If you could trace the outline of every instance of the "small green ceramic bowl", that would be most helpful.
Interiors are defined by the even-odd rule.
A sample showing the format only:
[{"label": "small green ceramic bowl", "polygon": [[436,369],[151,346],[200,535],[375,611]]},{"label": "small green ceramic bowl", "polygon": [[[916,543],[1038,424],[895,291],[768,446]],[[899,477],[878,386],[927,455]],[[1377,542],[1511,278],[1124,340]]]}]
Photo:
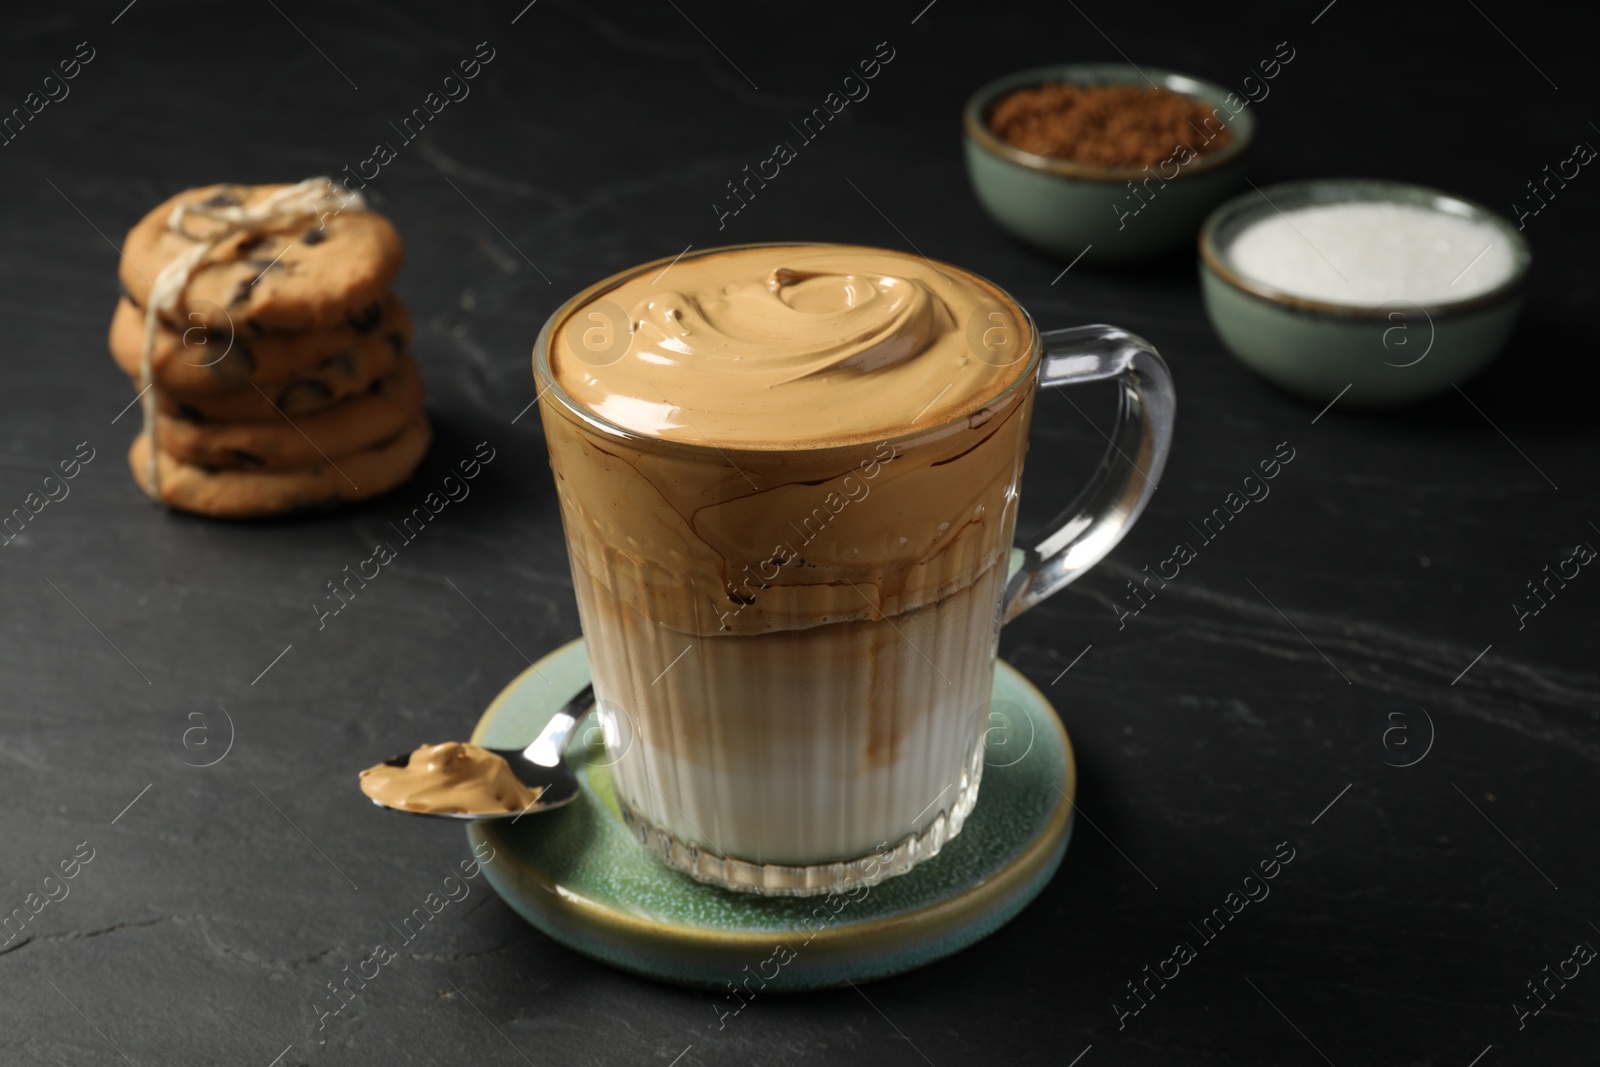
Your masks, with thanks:
[{"label": "small green ceramic bowl", "polygon": [[[1380,408],[1411,403],[1446,389],[1482,369],[1504,345],[1522,308],[1531,255],[1524,238],[1508,220],[1481,205],[1429,188],[1396,182],[1348,179],[1329,179],[1281,184],[1244,194],[1219,207],[1206,221],[1199,236],[1201,285],[1207,313],[1218,335],[1241,362],[1287,390],[1320,405],[1339,397],[1341,406]],[[1512,269],[1504,281],[1489,291],[1461,300],[1422,305],[1398,299],[1379,306],[1337,304],[1288,294],[1235,268],[1228,253],[1233,240],[1254,222],[1280,211],[1345,202],[1388,202],[1429,208],[1492,225],[1506,237],[1512,253]]]},{"label": "small green ceramic bowl", "polygon": [[[1100,263],[1135,262],[1188,246],[1208,212],[1243,184],[1244,162],[1254,141],[1255,119],[1246,101],[1215,84],[1170,71],[1116,64],[1070,64],[1027,69],[989,83],[972,96],[964,111],[965,151],[969,175],[978,199],[1000,226],[1022,241],[1062,257]],[[1212,110],[1214,118],[1202,124],[1189,148],[1193,158],[1171,157],[1151,167],[1096,167],[1033,154],[1001,140],[988,126],[988,116],[998,100],[1016,89],[1061,82],[1089,85],[1156,85],[1199,101]],[[1196,152],[1221,124],[1233,134],[1229,144],[1210,153]]]}]

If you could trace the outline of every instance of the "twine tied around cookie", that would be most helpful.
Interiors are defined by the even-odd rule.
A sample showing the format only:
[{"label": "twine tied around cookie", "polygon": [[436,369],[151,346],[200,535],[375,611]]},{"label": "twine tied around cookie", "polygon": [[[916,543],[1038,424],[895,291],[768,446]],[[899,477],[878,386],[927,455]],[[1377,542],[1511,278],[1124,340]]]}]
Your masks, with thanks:
[{"label": "twine tied around cookie", "polygon": [[[349,190],[325,175],[281,189],[254,205],[209,205],[203,202],[176,204],[168,221],[168,229],[195,242],[163,268],[151,286],[147,301],[140,375],[142,430],[147,442],[147,479],[153,499],[161,500],[161,493],[156,431],[158,419],[157,400],[153,387],[153,354],[161,312],[176,312],[189,281],[206,257],[223,241],[242,232],[253,237],[288,228],[313,218],[321,220],[345,210],[367,210],[367,204],[361,193]],[[218,223],[211,232],[195,237],[185,227],[192,216]]]}]

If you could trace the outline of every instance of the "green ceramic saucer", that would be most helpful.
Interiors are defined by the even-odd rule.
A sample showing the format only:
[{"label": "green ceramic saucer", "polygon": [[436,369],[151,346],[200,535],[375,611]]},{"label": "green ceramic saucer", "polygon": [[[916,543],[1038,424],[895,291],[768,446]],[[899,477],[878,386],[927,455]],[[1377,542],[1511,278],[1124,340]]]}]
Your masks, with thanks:
[{"label": "green ceramic saucer", "polygon": [[[1016,915],[1045,886],[1061,862],[1072,828],[1076,773],[1069,739],[1046,698],[1003,661],[996,669],[986,763],[979,800],[960,835],[910,873],[844,895],[768,898],[716,889],[667,868],[643,849],[621,822],[602,749],[576,737],[567,756],[580,763],[584,793],[568,807],[519,820],[469,824],[472,845],[492,844],[495,856],[484,868],[489,882],[511,907],[545,934],[573,950],[628,972],[673,983],[722,990],[733,984],[750,992],[815,989],[888,976],[944,958],[984,938]],[[490,705],[471,736],[475,744],[520,748],[535,736],[557,708],[590,680],[586,648],[581,638],[557,649],[519,676]]]}]

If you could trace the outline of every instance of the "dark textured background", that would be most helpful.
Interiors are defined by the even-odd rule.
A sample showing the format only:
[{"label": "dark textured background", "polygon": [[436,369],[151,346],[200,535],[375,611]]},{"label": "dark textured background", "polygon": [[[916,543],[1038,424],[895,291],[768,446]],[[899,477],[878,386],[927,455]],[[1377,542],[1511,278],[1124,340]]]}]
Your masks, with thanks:
[{"label": "dark textured background", "polygon": [[[1523,185],[1597,131],[1591,27],[1504,0],[1426,5],[1312,3],[1199,5],[966,3],[841,5],[658,3],[606,11],[570,2],[471,4],[171,3],[13,8],[0,35],[0,109],[10,109],[85,38],[97,57],[0,157],[1,512],[14,506],[84,440],[97,458],[0,556],[0,910],[15,907],[82,841],[96,857],[0,958],[0,1063],[19,1064],[519,1063],[1023,1063],[1140,1064],[1571,1063],[1592,1058],[1600,1032],[1600,975],[1586,970],[1520,1032],[1512,1006],[1527,982],[1600,933],[1600,834],[1592,792],[1600,742],[1595,626],[1600,577],[1586,571],[1519,632],[1512,605],[1527,581],[1597,533],[1592,248],[1600,174],[1586,168],[1527,228],[1536,256],[1533,302],[1509,352],[1460,394],[1379,418],[1295,403],[1233,363],[1204,322],[1191,254],[1141,269],[1071,271],[1006,239],[978,212],[960,163],[958,107],[982,81],[1036,62],[1130,58],[1236,85],[1284,39],[1298,51],[1262,103],[1254,181],[1360,174],[1434,183],[1509,213]],[[955,959],[858,991],[763,997],[719,1033],[713,996],[635,980],[556,947],[482,889],[450,910],[323,1032],[312,1004],[467,852],[459,829],[379,814],[353,788],[358,767],[421,740],[465,735],[479,710],[526,662],[578,632],[558,518],[535,412],[528,353],[546,314],[592,279],[687,246],[784,237],[916,246],[1001,282],[1049,326],[1108,320],[1150,337],[1172,364],[1181,398],[1177,440],[1164,483],[1138,528],[1097,572],[1007,629],[1002,651],[1055,699],[1079,749],[1084,816],[1059,876],[1013,924]],[[371,186],[410,249],[398,289],[411,304],[439,440],[415,481],[388,498],[329,517],[236,526],[166,514],[139,498],[123,460],[137,412],[112,422],[133,394],[103,349],[121,234],[177,188],[214,181],[288,181],[353,165],[485,38],[496,59]],[[481,440],[499,450],[485,474],[321,633],[309,603]],[[1247,911],[1120,1032],[1110,1002],[1283,840],[1298,850],[1267,900]],[[1111,609],[1129,576],[1157,561],[1283,440],[1297,451],[1265,502],[1251,506],[1124,631]],[[898,54],[855,104],[719,234],[711,202],[884,39]],[[1093,465],[1100,437],[1062,395],[1041,399],[1023,519],[1041,522]],[[1426,708],[1437,739],[1420,765],[1391,768],[1369,732],[1375,709],[1395,698]],[[237,728],[231,753],[211,769],[187,728],[209,723],[214,753],[227,738],[220,704]],[[1110,394],[1072,396],[1103,424]]]}]

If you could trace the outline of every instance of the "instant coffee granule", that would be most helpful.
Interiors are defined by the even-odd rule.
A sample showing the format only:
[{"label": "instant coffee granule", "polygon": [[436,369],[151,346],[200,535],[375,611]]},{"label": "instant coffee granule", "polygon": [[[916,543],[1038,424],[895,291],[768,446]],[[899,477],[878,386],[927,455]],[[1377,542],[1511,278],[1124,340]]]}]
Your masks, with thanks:
[{"label": "instant coffee granule", "polygon": [[1217,111],[1172,91],[1157,87],[1055,83],[1015,90],[996,103],[987,121],[994,134],[1016,147],[1032,153],[1088,165],[1120,167],[1150,166],[1166,160],[1183,144],[1201,155],[1228,145],[1232,134],[1222,126]]}]

